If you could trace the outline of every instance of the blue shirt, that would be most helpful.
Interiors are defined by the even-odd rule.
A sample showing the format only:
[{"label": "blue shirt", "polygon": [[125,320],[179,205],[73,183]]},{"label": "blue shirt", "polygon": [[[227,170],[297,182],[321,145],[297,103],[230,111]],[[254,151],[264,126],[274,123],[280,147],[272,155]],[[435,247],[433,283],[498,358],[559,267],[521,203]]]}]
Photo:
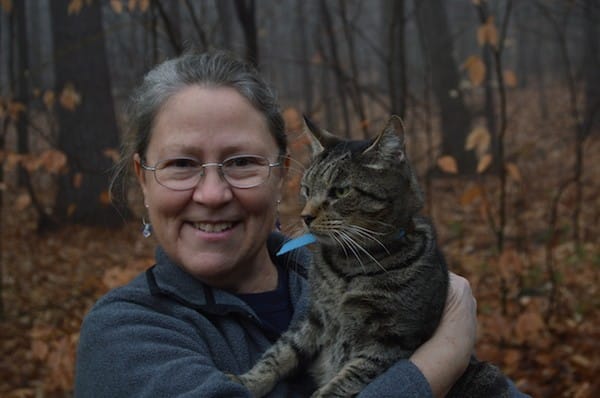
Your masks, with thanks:
[{"label": "blue shirt", "polygon": [[[229,398],[250,397],[249,390],[227,378],[226,373],[241,374],[250,369],[272,342],[272,325],[268,326],[248,303],[231,293],[204,285],[170,260],[162,249],[157,248],[156,265],[126,285],[109,292],[94,305],[83,321],[77,355],[75,382],[75,397],[87,398],[176,397]],[[409,360],[401,360],[370,383],[360,394],[359,398],[405,397],[432,397],[431,389],[421,372]],[[274,259],[279,269],[287,269],[287,289],[292,309],[292,323],[301,319],[308,310],[308,285],[305,279],[306,252],[298,250]],[[296,378],[281,381],[267,397],[308,397],[314,389],[310,377],[301,371]],[[273,257],[285,239],[279,234],[272,234],[267,244]]]},{"label": "blue shirt", "polygon": [[263,324],[270,339],[274,342],[282,333],[288,329],[293,315],[293,308],[289,292],[288,277],[288,273],[286,267],[278,267],[278,284],[275,290],[266,292],[249,294],[237,294],[238,297],[248,304],[257,315]]}]

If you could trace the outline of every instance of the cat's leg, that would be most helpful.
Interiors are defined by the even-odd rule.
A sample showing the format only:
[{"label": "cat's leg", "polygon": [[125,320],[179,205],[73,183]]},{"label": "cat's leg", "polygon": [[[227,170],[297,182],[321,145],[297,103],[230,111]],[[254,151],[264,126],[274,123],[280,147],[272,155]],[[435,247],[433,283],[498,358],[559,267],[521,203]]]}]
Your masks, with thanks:
[{"label": "cat's leg", "polygon": [[361,391],[376,377],[383,372],[395,362],[391,357],[383,358],[374,358],[366,356],[359,356],[349,360],[336,375],[336,376],[314,393],[311,398],[330,398],[337,397],[342,398],[353,397]]},{"label": "cat's leg", "polygon": [[266,351],[258,362],[247,372],[239,376],[231,376],[231,378],[247,387],[252,393],[254,397],[262,397],[272,390],[279,381],[292,373],[304,359],[312,358],[317,351],[318,338],[321,333],[321,329],[314,323],[307,320],[300,324],[299,327],[284,333],[277,342]]},{"label": "cat's leg", "polygon": [[247,372],[239,376],[230,375],[233,380],[242,384],[249,389],[254,397],[258,398],[264,396],[274,388],[278,381],[284,378],[294,370],[298,365],[299,361],[299,357],[298,353],[291,342],[286,339],[281,339],[266,351],[258,362]]}]

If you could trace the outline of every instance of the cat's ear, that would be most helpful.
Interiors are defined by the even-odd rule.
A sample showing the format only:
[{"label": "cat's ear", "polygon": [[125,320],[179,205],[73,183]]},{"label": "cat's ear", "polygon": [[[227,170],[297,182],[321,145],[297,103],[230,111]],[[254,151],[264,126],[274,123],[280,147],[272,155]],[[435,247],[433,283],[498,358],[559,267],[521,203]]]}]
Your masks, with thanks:
[{"label": "cat's ear", "polygon": [[381,157],[385,159],[394,159],[397,161],[404,161],[406,157],[405,154],[405,142],[404,125],[400,117],[392,115],[386,126],[369,147],[363,151],[363,154],[373,153],[375,152]]},{"label": "cat's ear", "polygon": [[333,147],[341,141],[332,134],[325,130],[321,129],[317,126],[305,115],[303,115],[304,122],[305,128],[304,127],[305,132],[310,139],[311,150],[313,157],[321,153],[324,149]]}]

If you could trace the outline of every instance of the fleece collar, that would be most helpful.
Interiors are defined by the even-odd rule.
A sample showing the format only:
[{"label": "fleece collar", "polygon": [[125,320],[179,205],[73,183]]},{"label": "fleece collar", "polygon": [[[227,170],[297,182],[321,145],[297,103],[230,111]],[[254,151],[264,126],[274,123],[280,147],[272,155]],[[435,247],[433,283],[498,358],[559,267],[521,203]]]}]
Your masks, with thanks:
[{"label": "fleece collar", "polygon": [[[166,296],[186,306],[200,311],[217,315],[223,315],[233,312],[238,312],[246,315],[254,313],[247,304],[232,293],[208,286],[185,271],[171,260],[161,247],[157,247],[155,255],[156,264],[146,271],[146,279],[152,296]],[[290,291],[294,305],[294,313],[298,313],[296,305],[306,306],[306,302],[302,298],[303,292],[306,288],[306,265],[309,258],[305,252],[296,251],[286,256],[276,256],[275,254],[285,242],[284,236],[278,233],[272,233],[269,237],[267,244],[271,258],[278,267],[287,267],[289,275]]]}]

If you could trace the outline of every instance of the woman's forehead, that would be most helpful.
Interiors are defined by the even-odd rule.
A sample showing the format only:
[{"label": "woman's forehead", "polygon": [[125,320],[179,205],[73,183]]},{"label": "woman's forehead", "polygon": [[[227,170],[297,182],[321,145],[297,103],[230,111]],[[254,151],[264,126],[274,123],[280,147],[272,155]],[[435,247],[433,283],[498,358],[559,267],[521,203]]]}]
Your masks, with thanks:
[{"label": "woman's forehead", "polygon": [[149,150],[157,150],[161,152],[181,151],[186,152],[211,151],[231,152],[242,151],[258,152],[262,155],[267,155],[272,151],[277,151],[277,144],[269,129],[264,115],[254,108],[251,103],[232,88],[222,87],[216,88],[212,87],[190,86],[178,93],[165,104],[157,116],[153,127],[151,141]]}]

